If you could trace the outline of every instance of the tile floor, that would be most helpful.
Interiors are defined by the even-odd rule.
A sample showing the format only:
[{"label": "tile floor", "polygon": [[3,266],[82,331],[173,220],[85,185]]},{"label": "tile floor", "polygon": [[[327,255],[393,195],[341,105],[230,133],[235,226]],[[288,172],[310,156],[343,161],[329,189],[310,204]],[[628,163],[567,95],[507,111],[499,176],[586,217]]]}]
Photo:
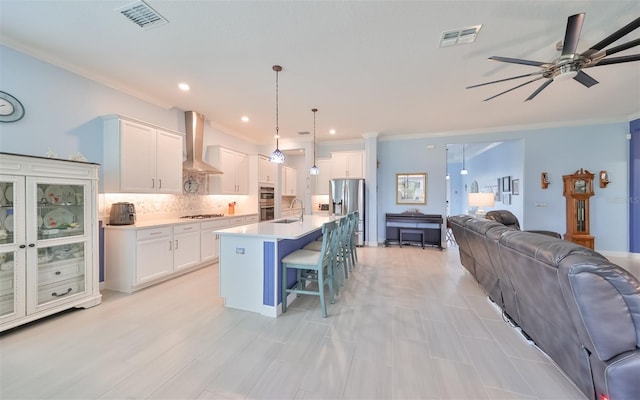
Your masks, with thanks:
[{"label": "tile floor", "polygon": [[223,307],[218,294],[217,264],[130,295],[105,291],[102,305],[89,309],[70,311],[0,335],[0,399],[351,399],[583,399],[582,395],[545,355],[502,320],[500,313],[460,264],[456,249],[441,251],[414,247],[358,248],[360,261],[325,320],[321,317],[317,297],[299,297],[278,320]]}]

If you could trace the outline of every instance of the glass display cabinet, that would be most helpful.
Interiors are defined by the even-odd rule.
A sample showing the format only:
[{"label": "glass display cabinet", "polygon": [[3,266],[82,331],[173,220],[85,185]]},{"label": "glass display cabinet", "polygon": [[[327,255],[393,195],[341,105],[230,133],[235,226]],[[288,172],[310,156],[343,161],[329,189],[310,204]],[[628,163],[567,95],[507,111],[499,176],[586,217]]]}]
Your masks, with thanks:
[{"label": "glass display cabinet", "polygon": [[593,183],[594,175],[586,170],[581,169],[572,174],[563,176],[564,187],[563,191],[563,195],[566,199],[566,231],[564,239],[589,248],[594,249],[595,238],[590,235],[590,220],[589,203],[590,197],[594,195],[593,188]]},{"label": "glass display cabinet", "polygon": [[97,224],[97,164],[57,160],[0,153],[0,331],[73,307],[89,307],[100,303],[101,299],[98,287]]}]

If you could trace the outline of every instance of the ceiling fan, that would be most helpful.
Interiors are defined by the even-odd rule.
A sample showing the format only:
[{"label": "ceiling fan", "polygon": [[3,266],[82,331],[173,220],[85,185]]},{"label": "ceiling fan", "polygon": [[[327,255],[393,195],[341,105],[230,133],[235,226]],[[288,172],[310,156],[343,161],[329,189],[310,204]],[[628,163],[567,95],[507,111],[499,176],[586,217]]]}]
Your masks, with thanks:
[{"label": "ceiling fan", "polygon": [[562,52],[559,58],[550,62],[544,62],[513,58],[494,56],[488,58],[492,60],[503,62],[541,67],[540,71],[470,86],[465,89],[469,89],[510,80],[539,75],[539,76],[512,88],[485,99],[487,101],[541,79],[547,80],[524,101],[530,101],[555,80],[564,80],[572,78],[588,88],[598,83],[594,78],[585,73],[582,69],[598,66],[623,63],[635,61],[640,61],[640,54],[606,58],[611,55],[630,48],[640,45],[640,39],[633,40],[608,49],[604,48],[640,27],[640,17],[613,33],[587,50],[580,54],[576,53],[577,47],[581,32],[585,13],[580,13],[568,17],[565,36],[562,45]]}]

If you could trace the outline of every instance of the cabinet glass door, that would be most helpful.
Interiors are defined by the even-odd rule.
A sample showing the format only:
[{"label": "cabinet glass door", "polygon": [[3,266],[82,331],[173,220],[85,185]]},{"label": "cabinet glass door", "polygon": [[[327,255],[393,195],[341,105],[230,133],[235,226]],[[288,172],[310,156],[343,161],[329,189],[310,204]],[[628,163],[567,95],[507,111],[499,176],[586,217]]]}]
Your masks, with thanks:
[{"label": "cabinet glass door", "polygon": [[85,185],[66,185],[37,183],[37,212],[36,223],[38,231],[38,240],[84,235],[84,195]]},{"label": "cabinet glass door", "polygon": [[25,316],[24,297],[24,284],[25,263],[24,250],[19,246],[25,246],[23,222],[24,218],[24,209],[22,205],[24,198],[24,178],[14,176],[2,175],[0,179],[0,323]]},{"label": "cabinet glass door", "polygon": [[35,241],[35,246],[27,248],[27,260],[30,267],[27,276],[27,312],[31,313],[54,306],[61,302],[66,302],[80,295],[86,295],[87,279],[87,263],[85,253],[91,228],[87,226],[89,222],[90,208],[84,203],[90,190],[87,181],[40,178],[27,178],[27,202],[28,206],[26,222],[28,242]]}]

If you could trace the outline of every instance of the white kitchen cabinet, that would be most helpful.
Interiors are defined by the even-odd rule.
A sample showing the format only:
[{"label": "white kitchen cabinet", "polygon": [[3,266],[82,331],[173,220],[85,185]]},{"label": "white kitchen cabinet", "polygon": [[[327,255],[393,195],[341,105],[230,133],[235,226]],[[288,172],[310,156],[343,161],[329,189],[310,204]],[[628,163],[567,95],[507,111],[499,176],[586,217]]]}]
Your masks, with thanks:
[{"label": "white kitchen cabinet", "polygon": [[331,176],[331,159],[316,159],[316,165],[319,169],[319,174],[315,176],[315,195],[329,195],[329,187]]},{"label": "white kitchen cabinet", "polygon": [[[161,228],[146,229],[138,231],[135,239],[136,257],[135,279],[133,281],[133,285],[141,285],[161,278],[167,276],[173,272],[173,253],[172,234],[171,229],[167,227]],[[106,288],[111,288],[109,283]],[[111,271],[106,272],[107,276]]]},{"label": "white kitchen cabinet", "polygon": [[297,196],[297,171],[293,168],[286,166],[282,166],[282,172],[281,176],[282,176],[283,185],[281,185],[281,195],[286,196]]},{"label": "white kitchen cabinet", "polygon": [[98,279],[97,212],[97,191],[98,165],[94,164],[5,154],[0,155],[0,332],[69,308],[95,306],[101,302]]},{"label": "white kitchen cabinet", "polygon": [[214,262],[218,260],[219,256],[219,236],[214,232],[229,226],[229,222],[226,218],[221,220],[215,220],[202,222],[201,227],[201,261],[206,262]]},{"label": "white kitchen cabinet", "polygon": [[213,232],[228,227],[244,225],[248,219],[258,218],[256,214],[252,215],[206,220],[199,222],[187,222],[165,223],[158,226],[137,227],[133,225],[123,226],[105,226],[105,288],[130,293],[148,286],[153,285],[215,262],[219,256],[219,238]]},{"label": "white kitchen cabinet", "polygon": [[331,162],[331,179],[338,178],[364,178],[364,170],[363,165],[364,155],[364,151],[350,151],[348,152],[342,152],[332,153]]},{"label": "white kitchen cabinet", "polygon": [[194,266],[200,263],[201,259],[200,241],[201,231],[200,223],[192,223],[190,224],[185,224],[173,227],[174,268],[177,271]]},{"label": "white kitchen cabinet", "polygon": [[182,156],[184,135],[178,132],[174,132],[148,124],[118,116],[109,116],[104,118],[103,147],[104,156],[103,165],[103,192],[142,193],[165,193],[182,194]]},{"label": "white kitchen cabinet", "polygon": [[274,184],[275,182],[276,168],[276,164],[270,162],[268,156],[258,155],[258,163],[259,183],[267,183]]},{"label": "white kitchen cabinet", "polygon": [[209,163],[223,172],[223,174],[217,175],[211,175],[209,179],[210,194],[248,194],[249,168],[249,161],[246,154],[237,152],[220,146],[209,146],[207,154]]}]

